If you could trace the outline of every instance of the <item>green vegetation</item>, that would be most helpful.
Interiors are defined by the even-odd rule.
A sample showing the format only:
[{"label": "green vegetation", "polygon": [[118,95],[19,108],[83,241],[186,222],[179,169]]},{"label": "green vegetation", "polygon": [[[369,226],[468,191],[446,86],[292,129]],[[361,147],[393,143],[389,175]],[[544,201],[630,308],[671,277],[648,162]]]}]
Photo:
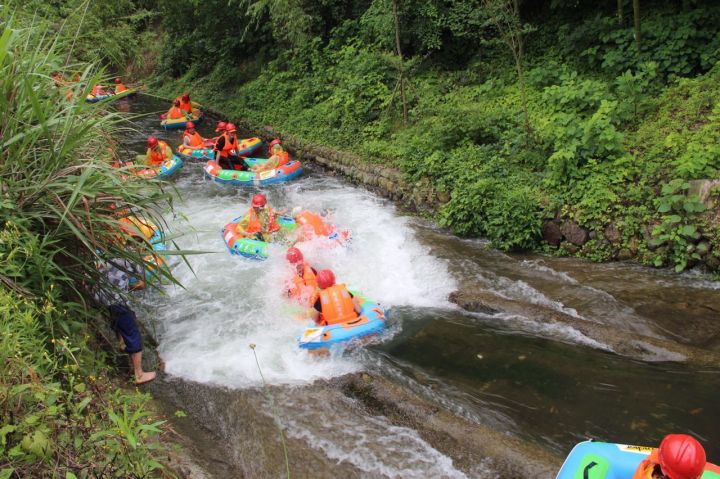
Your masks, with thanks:
[{"label": "green vegetation", "polygon": [[[142,264],[153,249],[146,241],[133,252],[122,247],[129,235],[119,230],[119,215],[126,211],[149,218],[161,226],[160,208],[169,208],[170,195],[159,184],[140,179],[110,165],[116,147],[111,135],[117,131],[121,116],[84,101],[91,85],[106,79],[102,71],[77,59],[74,49],[88,44],[75,35],[80,26],[79,20],[69,17],[63,28],[47,30],[55,23],[18,8],[4,10],[0,16],[0,215],[0,412],[0,478],[23,477],[155,477],[169,474],[157,459],[162,422],[154,419],[146,404],[149,396],[120,388],[105,371],[115,340],[104,340],[105,321],[85,302],[93,288],[111,288],[99,274],[95,263],[102,257],[127,258]],[[56,71],[69,78],[80,71],[80,81],[56,84],[50,76]],[[81,48],[80,57],[93,57],[89,50]],[[162,273],[172,281],[168,270]]]},{"label": "green vegetation", "polygon": [[[681,181],[718,177],[719,166],[717,106],[720,51],[720,7],[709,1],[670,2],[642,1],[642,17],[634,22],[631,2],[596,2],[487,0],[445,1],[327,1],[315,4],[285,0],[227,2],[221,1],[159,0],[166,40],[157,82],[170,95],[184,90],[232,118],[242,118],[312,142],[358,153],[365,158],[401,169],[410,181],[427,179],[450,199],[438,210],[438,219],[459,234],[486,236],[501,249],[543,249],[560,254],[575,254],[596,260],[635,257],[648,264],[674,266],[678,271],[701,262],[716,270],[720,264],[720,239],[711,212],[683,208],[683,214],[665,208],[662,198]],[[560,228],[580,228],[585,236],[574,242],[566,237],[557,249],[543,240],[542,231],[549,220]],[[403,121],[403,102],[408,105],[408,122]]]}]

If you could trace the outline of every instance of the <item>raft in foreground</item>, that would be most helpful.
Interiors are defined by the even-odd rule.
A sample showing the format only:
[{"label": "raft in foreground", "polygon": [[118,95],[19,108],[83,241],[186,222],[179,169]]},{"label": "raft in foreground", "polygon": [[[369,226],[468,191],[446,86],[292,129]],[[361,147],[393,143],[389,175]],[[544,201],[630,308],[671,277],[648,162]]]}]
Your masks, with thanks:
[{"label": "raft in foreground", "polygon": [[359,293],[352,291],[353,295],[361,302],[361,312],[358,318],[345,322],[323,326],[314,326],[306,328],[302,335],[298,340],[300,348],[315,353],[328,353],[333,347],[343,347],[357,341],[366,341],[381,334],[384,330],[386,323],[385,310],[378,304],[368,299]]},{"label": "raft in foreground", "polygon": [[[648,447],[589,441],[585,441],[576,445],[570,453],[555,479],[630,479],[641,462],[652,452],[653,448]],[[708,462],[700,479],[720,479],[720,467]]]}]

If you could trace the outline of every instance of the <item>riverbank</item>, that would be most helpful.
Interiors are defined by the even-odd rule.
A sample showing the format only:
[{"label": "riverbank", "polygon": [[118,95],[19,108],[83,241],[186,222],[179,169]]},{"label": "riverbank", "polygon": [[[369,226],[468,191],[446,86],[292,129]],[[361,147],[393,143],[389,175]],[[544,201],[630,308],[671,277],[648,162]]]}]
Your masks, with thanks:
[{"label": "riverbank", "polygon": [[[370,24],[362,17],[343,18],[343,28],[329,28],[307,48],[269,50],[238,63],[223,61],[211,65],[199,60],[183,71],[172,65],[169,76],[158,77],[167,96],[188,90],[199,100],[235,119],[246,119],[253,132],[272,124],[276,136],[285,137],[301,151],[349,177],[378,188],[425,211],[442,225],[465,237],[485,237],[502,251],[533,250],[560,256],[577,256],[595,261],[632,260],[655,267],[694,268],[717,272],[720,265],[720,238],[717,209],[719,158],[714,145],[718,132],[714,117],[720,68],[707,43],[693,41],[679,31],[713,39],[720,8],[705,4],[687,8],[659,3],[644,11],[645,49],[638,59],[629,29],[606,6],[586,6],[579,10],[547,5],[523,6],[520,13],[534,28],[527,38],[524,83],[521,87],[507,52],[494,43],[483,44],[482,55],[471,49],[462,59],[441,48],[408,60],[413,66],[406,119],[398,114],[396,74],[379,45],[360,41]],[[483,34],[491,37],[497,33],[490,27]],[[452,34],[440,44],[454,42]]]}]

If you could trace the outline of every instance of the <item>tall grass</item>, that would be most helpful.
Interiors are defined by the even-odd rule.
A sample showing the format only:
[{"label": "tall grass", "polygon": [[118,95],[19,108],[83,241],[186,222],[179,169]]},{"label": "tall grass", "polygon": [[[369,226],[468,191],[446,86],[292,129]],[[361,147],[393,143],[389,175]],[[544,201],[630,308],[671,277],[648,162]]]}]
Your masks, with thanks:
[{"label": "tall grass", "polygon": [[[113,134],[124,120],[122,115],[83,101],[92,85],[103,80],[102,72],[91,65],[61,66],[72,39],[59,35],[44,37],[31,25],[22,29],[11,19],[1,24],[3,30],[0,41],[0,216],[3,230],[12,229],[17,234],[7,235],[0,247],[0,283],[29,298],[42,298],[61,294],[66,306],[81,314],[86,310],[83,299],[90,288],[105,286],[97,271],[96,261],[103,257],[126,258],[152,266],[147,257],[152,255],[152,246],[147,242],[134,252],[124,249],[118,219],[125,214],[141,215],[161,226],[160,209],[171,205],[172,195],[158,183],[138,178],[112,166],[115,154]],[[82,73],[80,82],[56,87],[51,78],[52,72],[59,71],[68,78],[79,69]],[[68,88],[72,90],[73,98],[67,101]]]},{"label": "tall grass", "polygon": [[[111,166],[115,153],[113,134],[121,127],[122,115],[83,101],[92,84],[103,81],[103,71],[87,63],[65,66],[75,39],[74,32],[49,34],[35,22],[21,21],[0,8],[0,418],[0,479],[15,477],[166,477],[163,465],[155,459],[162,427],[145,408],[148,396],[117,389],[106,375],[106,359],[87,320],[93,316],[84,299],[93,288],[108,288],[95,263],[104,258],[125,258],[151,267],[152,245],[146,242],[131,251],[122,246],[128,235],[120,230],[119,219],[127,213],[146,217],[162,228],[161,211],[171,206],[172,195],[159,183],[138,178]],[[78,83],[56,86],[50,75],[59,70],[67,79],[80,70],[81,78]],[[160,273],[172,280],[171,272],[164,270]],[[67,90],[72,89],[72,99],[67,99]]]}]

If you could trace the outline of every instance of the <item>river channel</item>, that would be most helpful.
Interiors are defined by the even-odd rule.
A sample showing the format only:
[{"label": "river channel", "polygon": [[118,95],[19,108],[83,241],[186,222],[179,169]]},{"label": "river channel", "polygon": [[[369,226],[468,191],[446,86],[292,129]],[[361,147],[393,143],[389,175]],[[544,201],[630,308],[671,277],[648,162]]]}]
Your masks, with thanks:
[{"label": "river channel", "polygon": [[[336,225],[351,232],[353,240],[347,248],[326,249],[305,244],[303,251],[315,268],[332,268],[340,280],[352,285],[390,309],[387,335],[359,350],[318,359],[299,351],[296,340],[305,325],[293,318],[281,296],[281,283],[288,273],[283,247],[272,247],[268,261],[253,261],[230,255],[219,232],[225,223],[244,213],[257,190],[221,186],[203,178],[202,163],[186,163],[174,178],[176,214],[165,218],[179,248],[207,252],[187,257],[191,268],[175,260],[174,272],[184,287],[166,286],[163,293],[148,291],[141,297],[143,321],[158,341],[158,353],[166,363],[166,374],[150,388],[168,411],[183,410],[188,416],[174,421],[179,430],[197,438],[197,445],[218,477],[282,477],[286,465],[275,423],[280,423],[286,435],[290,468],[294,477],[512,477],[497,457],[468,454],[461,444],[452,447],[423,431],[386,416],[347,392],[347,377],[376,377],[453,416],[469,427],[493,431],[548,454],[547,467],[533,477],[550,477],[574,444],[589,437],[612,442],[654,445],[668,432],[691,432],[702,441],[712,462],[720,461],[720,368],[681,361],[645,361],[615,352],[611,346],[582,332],[572,324],[593,323],[630,342],[636,334],[720,352],[720,283],[695,274],[677,275],[628,263],[595,264],[580,260],[498,252],[481,240],[464,240],[398,209],[393,203],[310,165],[297,181],[263,189],[274,208],[290,210],[297,205],[315,211],[328,211]],[[168,103],[142,95],[119,107],[138,115],[124,143],[128,156],[143,152],[146,136],[153,133],[176,147],[181,133],[161,131],[158,116]],[[452,291],[485,291],[519,305],[512,313],[467,312],[449,300]],[[533,313],[540,307],[572,319],[570,323],[554,324]],[[198,130],[210,137],[215,121],[205,121]]]}]

